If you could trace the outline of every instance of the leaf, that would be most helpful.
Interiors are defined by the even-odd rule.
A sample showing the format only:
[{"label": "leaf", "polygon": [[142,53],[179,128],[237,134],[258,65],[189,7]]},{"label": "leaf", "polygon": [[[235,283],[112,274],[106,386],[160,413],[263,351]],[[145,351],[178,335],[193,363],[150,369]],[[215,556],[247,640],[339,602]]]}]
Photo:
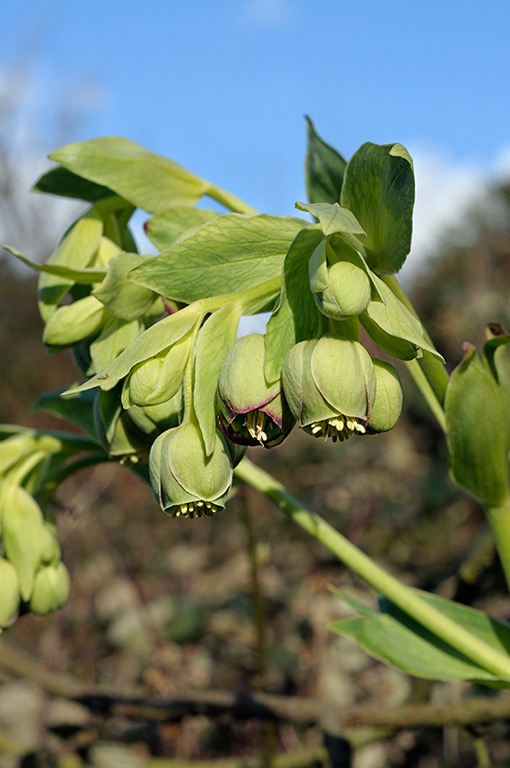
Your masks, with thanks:
[{"label": "leaf", "polygon": [[13,247],[8,245],[2,247],[27,266],[36,271],[57,276],[78,284],[90,284],[94,282],[101,282],[106,275],[106,270],[102,269],[88,268],[78,269],[58,264],[49,264],[42,265],[32,261],[21,254],[18,250]]},{"label": "leaf", "polygon": [[[510,680],[497,677],[472,661],[427,630],[385,599],[380,602],[380,612],[359,606],[350,597],[346,602],[363,614],[362,618],[342,619],[331,624],[330,628],[337,633],[355,640],[370,655],[403,671],[414,676],[446,681],[461,680],[490,683],[510,688]],[[420,597],[473,634],[500,651],[510,652],[510,627],[482,612],[428,593],[415,590]],[[344,595],[335,588],[334,592],[344,599]]]},{"label": "leaf", "polygon": [[99,200],[113,195],[113,191],[107,187],[89,181],[61,166],[57,166],[41,176],[32,189],[35,191],[79,199],[90,202],[95,202]]},{"label": "leaf", "polygon": [[104,137],[87,141],[70,144],[54,152],[50,157],[72,172],[98,184],[107,186],[137,206],[151,213],[160,213],[175,205],[194,205],[210,188],[210,184],[174,162],[160,155],[154,153],[127,139],[120,137]]},{"label": "leaf", "polygon": [[119,252],[109,260],[106,276],[101,284],[92,293],[117,318],[125,320],[134,320],[143,316],[149,311],[157,296],[153,291],[132,282],[128,277],[130,271],[150,258],[150,256]]},{"label": "leaf", "polygon": [[347,164],[340,204],[352,211],[367,234],[364,244],[367,252],[367,261],[371,269],[380,274],[397,272],[402,266],[411,247],[412,217],[414,202],[414,176],[411,158],[402,145],[378,145],[365,142]]},{"label": "leaf", "polygon": [[45,394],[37,398],[30,408],[34,412],[47,412],[57,417],[71,422],[75,424],[100,445],[94,423],[93,406],[96,392],[71,392],[65,398],[61,396],[66,389],[62,388]]},{"label": "leaf", "polygon": [[280,302],[267,324],[266,331],[266,349],[265,374],[268,381],[276,381],[281,375],[283,362],[287,354],[294,345],[300,341],[314,337],[318,331],[321,318],[309,285],[309,262],[311,255],[322,239],[322,232],[316,224],[300,231],[291,244],[284,262]]},{"label": "leaf", "polygon": [[[422,350],[426,350],[436,357],[442,360],[442,356],[426,341],[423,328],[420,322],[399,300],[383,280],[372,274],[372,280],[382,300],[377,297],[371,301],[366,311],[359,316],[362,324],[378,345],[385,351],[401,359],[412,359],[417,354],[408,346],[407,342]],[[403,356],[408,348],[410,356]],[[379,334],[380,329],[383,333]]]},{"label": "leaf", "polygon": [[110,390],[122,379],[126,376],[134,365],[156,355],[164,349],[182,338],[201,317],[195,307],[187,307],[159,321],[142,333],[110,365],[76,389],[67,390],[64,394],[67,396],[77,391],[83,392],[98,386],[103,390]]},{"label": "leaf", "polygon": [[[446,392],[445,409],[451,476],[455,483],[474,496],[482,503],[495,507],[505,504],[509,494],[508,471],[508,458],[510,447],[510,421],[509,406],[510,392],[505,380],[498,384],[489,367],[482,364],[473,345],[464,344],[465,357],[452,373]],[[509,337],[500,337],[508,343]]]},{"label": "leaf", "polygon": [[178,206],[170,209],[153,217],[146,222],[144,227],[147,235],[151,241],[160,251],[164,251],[170,248],[181,235],[187,230],[200,226],[218,216],[216,212],[200,208],[185,206]]},{"label": "leaf", "polygon": [[151,259],[130,273],[130,278],[137,283],[164,295],[168,299],[188,303],[204,298],[231,293],[255,286],[279,275],[284,257],[292,240],[305,223],[301,219],[264,215],[223,214],[206,223],[191,236],[181,243],[177,243],[165,253]]},{"label": "leaf", "polygon": [[195,348],[195,368],[193,405],[204,441],[207,457],[211,454],[215,446],[217,425],[216,406],[216,392],[220,368],[229,350],[235,342],[237,330],[241,314],[241,307],[236,304],[227,304],[212,314],[206,321],[199,332]]},{"label": "leaf", "polygon": [[336,234],[348,234],[365,236],[365,232],[352,212],[346,208],[343,208],[337,203],[332,204],[326,203],[307,204],[298,202],[294,205],[300,210],[307,211],[313,215],[319,222],[325,236]]},{"label": "leaf", "polygon": [[346,165],[345,159],[332,147],[323,141],[315,129],[311,119],[307,116],[308,130],[308,144],[305,165],[306,182],[308,198],[311,203],[318,203],[322,202],[331,203],[339,202]]},{"label": "leaf", "polygon": [[15,566],[19,579],[21,597],[26,601],[30,598],[32,592],[36,570],[39,564],[42,551],[43,535],[43,517],[40,507],[29,493],[22,487],[11,482],[3,492],[1,497],[3,530],[2,535],[6,558]]},{"label": "leaf", "polygon": [[94,370],[98,372],[103,370],[117,359],[120,354],[142,333],[144,327],[139,320],[128,321],[114,317],[110,317],[105,323],[99,336],[94,340],[90,346],[90,354]]},{"label": "leaf", "polygon": [[[80,218],[62,239],[56,250],[48,260],[47,265],[58,265],[80,270],[89,266],[98,250],[103,230],[103,223],[97,215],[90,213]],[[74,281],[59,276],[42,273],[39,280],[39,308],[42,319],[47,322],[60,300],[74,283]]]}]

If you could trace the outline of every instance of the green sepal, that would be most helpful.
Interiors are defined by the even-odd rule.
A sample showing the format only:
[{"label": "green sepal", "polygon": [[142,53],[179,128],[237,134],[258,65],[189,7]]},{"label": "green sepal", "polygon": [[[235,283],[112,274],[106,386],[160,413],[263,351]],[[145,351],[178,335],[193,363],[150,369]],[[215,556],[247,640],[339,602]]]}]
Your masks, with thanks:
[{"label": "green sepal", "polygon": [[266,343],[265,374],[268,381],[274,381],[280,378],[284,359],[292,347],[300,341],[312,338],[318,334],[322,319],[309,285],[309,261],[312,254],[323,238],[322,230],[316,225],[312,225],[300,231],[293,240],[284,261],[280,299],[266,326]]},{"label": "green sepal", "polygon": [[135,282],[153,290],[174,301],[189,303],[205,298],[237,292],[267,281],[279,275],[284,257],[296,233],[305,225],[305,221],[295,218],[264,215],[223,214],[206,223],[183,241],[178,242],[167,251],[151,259],[132,271],[129,277]]},{"label": "green sepal", "polygon": [[186,233],[193,231],[207,222],[217,217],[219,214],[210,210],[186,206],[179,206],[170,209],[151,218],[144,225],[145,232],[153,244],[161,251],[166,251],[179,239]]},{"label": "green sepal", "polygon": [[337,321],[359,316],[367,307],[372,297],[373,285],[371,274],[361,253],[340,235],[335,237],[324,238],[314,251],[309,261],[310,287],[318,307],[322,314]]},{"label": "green sepal", "polygon": [[35,573],[40,562],[43,543],[43,517],[40,507],[30,494],[22,487],[14,483],[8,483],[2,494],[1,500],[2,512],[2,534],[6,558],[14,565],[18,574],[21,598],[25,601],[29,599],[32,593],[34,583]]},{"label": "green sepal", "polygon": [[97,184],[109,187],[135,205],[151,213],[160,213],[175,205],[193,205],[211,189],[210,184],[176,163],[160,155],[156,154],[129,140],[121,137],[103,137],[87,141],[70,144],[54,152],[50,157],[72,172]]},{"label": "green sepal", "polygon": [[450,462],[450,474],[455,483],[470,493],[482,503],[492,507],[504,506],[509,501],[508,459],[510,448],[510,389],[505,370],[507,363],[503,361],[496,363],[496,352],[500,350],[506,354],[510,336],[504,335],[486,343],[484,350],[485,365],[479,358],[474,347],[468,343],[464,344],[465,357],[451,375],[445,398],[445,411]]},{"label": "green sepal", "polygon": [[105,306],[90,294],[69,304],[57,307],[46,323],[43,335],[43,342],[49,347],[64,347],[78,344],[98,334],[108,316]]},{"label": "green sepal", "polygon": [[35,613],[45,615],[62,607],[68,601],[71,586],[69,573],[65,565],[61,561],[47,565],[41,565],[35,576],[33,592],[29,605],[30,609]]},{"label": "green sepal", "polygon": [[216,408],[216,392],[220,370],[223,362],[228,352],[235,342],[237,330],[242,312],[242,308],[236,304],[227,304],[212,314],[206,321],[199,332],[195,347],[194,372],[193,407],[204,442],[206,455],[210,456],[216,444],[217,421]]},{"label": "green sepal", "polygon": [[8,625],[12,620],[18,610],[20,599],[19,577],[16,569],[12,563],[4,557],[0,557],[0,627]]},{"label": "green sepal", "polygon": [[414,175],[411,157],[401,144],[377,145],[369,142],[362,145],[349,162],[346,169],[340,202],[342,206],[349,209],[356,217],[365,231],[367,236],[364,242],[367,261],[371,269],[380,274],[391,274],[397,272],[402,266],[411,247],[412,219],[414,200]]},{"label": "green sepal", "polygon": [[[496,676],[471,660],[416,622],[386,599],[380,600],[379,611],[368,608],[332,587],[331,590],[361,614],[361,618],[349,618],[333,622],[329,627],[336,633],[354,640],[370,655],[405,672],[418,677],[436,680],[454,681],[463,680],[506,688],[510,687],[510,680]],[[510,626],[480,611],[429,593],[414,590],[419,597],[467,630],[499,651],[510,652]]]},{"label": "green sepal", "polygon": [[305,163],[305,173],[308,198],[311,203],[325,202],[330,203],[339,202],[346,165],[346,160],[332,147],[323,140],[316,131],[310,118],[306,117],[308,126],[307,137],[307,153]]}]

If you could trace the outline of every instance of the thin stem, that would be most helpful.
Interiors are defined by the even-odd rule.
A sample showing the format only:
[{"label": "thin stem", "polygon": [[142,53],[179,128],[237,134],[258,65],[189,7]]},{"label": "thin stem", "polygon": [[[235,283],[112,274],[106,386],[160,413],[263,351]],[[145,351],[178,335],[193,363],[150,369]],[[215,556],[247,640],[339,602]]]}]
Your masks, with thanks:
[{"label": "thin stem", "polygon": [[269,474],[254,465],[245,458],[235,470],[237,477],[268,496],[285,514],[327,548],[346,565],[375,589],[390,599],[395,605],[447,643],[483,668],[499,676],[510,678],[510,657],[473,635],[461,626],[421,599],[415,591],[407,587],[374,562],[318,515],[307,508],[298,500],[288,493],[284,487]]},{"label": "thin stem", "polygon": [[445,413],[431,385],[424,372],[420,366],[418,360],[414,359],[406,362],[407,367],[414,381],[430,408],[433,414],[436,418],[442,430],[446,433],[446,420]]},{"label": "thin stem", "polygon": [[206,194],[234,212],[245,214],[258,214],[259,212],[254,208],[232,194],[212,184],[210,188]]},{"label": "thin stem", "polygon": [[510,502],[503,506],[493,507],[485,507],[486,513],[494,535],[496,546],[509,590],[510,590]]},{"label": "thin stem", "polygon": [[[441,361],[429,352],[423,351],[423,357],[418,359],[417,364],[421,369],[425,377],[441,408],[443,407],[446,390],[449,380],[449,376],[445,366]],[[400,302],[422,323],[418,315],[402,287],[394,275],[389,275],[382,278]],[[433,346],[433,344],[425,328],[423,330],[425,340]],[[420,382],[415,378],[417,384],[421,390]],[[415,376],[411,370],[411,375]]]}]

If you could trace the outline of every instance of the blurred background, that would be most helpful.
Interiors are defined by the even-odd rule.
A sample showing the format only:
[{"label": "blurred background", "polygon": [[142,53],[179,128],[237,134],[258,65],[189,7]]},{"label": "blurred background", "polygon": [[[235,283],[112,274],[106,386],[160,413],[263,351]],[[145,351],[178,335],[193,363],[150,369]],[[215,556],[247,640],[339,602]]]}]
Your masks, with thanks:
[{"label": "blurred background", "polygon": [[[51,164],[46,155],[66,142],[120,134],[171,158],[268,213],[292,215],[295,201],[304,200],[305,113],[311,116],[320,135],[348,158],[364,141],[404,143],[414,158],[417,187],[413,247],[401,278],[450,369],[460,361],[463,339],[481,345],[487,321],[509,325],[510,249],[510,58],[507,51],[510,8],[504,0],[485,3],[432,0],[426,4],[284,0],[223,0],[191,3],[77,2],[20,0],[1,9],[3,32],[0,54],[0,242],[13,244],[31,258],[43,261],[81,209],[76,203],[29,192],[33,183]],[[332,706],[362,704],[387,708],[425,699],[457,700],[474,691],[464,686],[426,685],[373,662],[351,643],[331,634],[326,626],[346,609],[326,588],[335,583],[371,605],[375,595],[265,502],[251,493],[239,493],[215,520],[173,521],[163,516],[149,490],[125,469],[109,466],[82,473],[58,490],[58,514],[64,557],[74,579],[70,603],[54,617],[24,616],[2,636],[0,648],[0,766],[132,766],[233,765],[269,765],[271,749],[297,756],[288,765],[345,765],[324,752],[324,723],[304,728],[289,720],[270,732],[257,720],[178,716],[162,725],[154,718],[133,719],[69,702],[65,680],[71,679],[85,690],[165,698],[210,691],[252,692],[261,688],[277,695],[309,697]],[[484,520],[476,504],[456,490],[447,477],[444,440],[403,368],[405,411],[392,433],[329,445],[295,431],[278,451],[251,450],[251,457],[367,552],[410,583],[485,608],[501,618],[510,618],[510,605],[490,546],[484,549]],[[71,383],[78,377],[67,352],[49,358],[42,346],[34,277],[2,253],[0,265],[0,421],[60,429],[61,424],[29,411],[31,400],[44,391]],[[482,766],[471,736],[458,728],[358,736],[355,768]],[[508,729],[500,723],[485,732],[494,767],[509,765]],[[473,582],[465,566],[482,550],[486,554]],[[30,671],[13,651],[36,663]],[[262,598],[252,580],[255,561]],[[140,215],[138,239],[145,248]]]}]

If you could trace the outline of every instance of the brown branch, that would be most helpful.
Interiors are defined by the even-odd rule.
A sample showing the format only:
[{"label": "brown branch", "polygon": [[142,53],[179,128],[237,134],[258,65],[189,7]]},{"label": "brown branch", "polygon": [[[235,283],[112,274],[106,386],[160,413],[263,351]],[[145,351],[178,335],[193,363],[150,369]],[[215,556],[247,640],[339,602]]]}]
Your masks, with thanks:
[{"label": "brown branch", "polygon": [[[131,719],[158,722],[177,722],[186,717],[200,714],[215,718],[226,714],[237,720],[257,719],[287,721],[302,725],[314,725],[321,722],[321,703],[313,699],[276,695],[259,692],[248,694],[223,691],[197,692],[182,697],[157,701],[142,700],[138,692],[121,697],[98,689],[92,690],[70,676],[48,672],[43,666],[21,654],[2,639],[0,643],[0,666],[14,675],[32,680],[50,694],[70,698],[80,702],[94,712],[106,715],[119,715]],[[364,728],[387,729],[391,731],[455,725],[466,727],[510,719],[510,695],[505,692],[491,698],[470,696],[461,701],[436,704],[418,702],[389,710],[380,707],[354,706],[339,708],[336,716],[338,725],[342,732]]]}]

